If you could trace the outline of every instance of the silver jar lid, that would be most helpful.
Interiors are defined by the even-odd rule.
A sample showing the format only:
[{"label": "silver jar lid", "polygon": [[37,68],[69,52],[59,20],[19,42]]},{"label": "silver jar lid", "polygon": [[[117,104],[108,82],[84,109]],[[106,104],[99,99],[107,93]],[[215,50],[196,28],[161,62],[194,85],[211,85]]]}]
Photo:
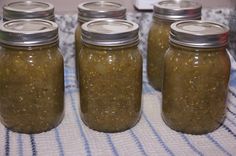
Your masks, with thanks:
[{"label": "silver jar lid", "polygon": [[15,19],[30,19],[37,18],[49,20],[54,20],[54,7],[52,4],[44,2],[28,1],[16,1],[18,2],[14,2],[6,4],[3,8],[3,18],[6,22],[7,21]]},{"label": "silver jar lid", "polygon": [[214,48],[226,46],[228,42],[228,36],[229,30],[227,27],[217,23],[205,21],[191,20],[187,21],[184,21],[176,22],[171,25],[170,40],[172,42],[176,44],[189,47],[204,48]]},{"label": "silver jar lid", "polygon": [[126,17],[126,8],[121,5],[121,4],[113,2],[103,1],[93,1],[91,2],[86,2],[79,5],[78,4],[78,9],[79,13],[78,16],[78,20],[81,22],[87,22],[95,19],[102,18],[110,18],[121,19],[125,19]]},{"label": "silver jar lid", "polygon": [[0,44],[3,44],[13,46],[37,46],[50,44],[54,43],[58,41],[58,27],[56,23],[47,20],[39,19],[20,19],[16,20],[12,20],[7,22],[5,22],[0,25]]},{"label": "silver jar lid", "polygon": [[158,18],[158,19],[174,21],[184,20],[188,20],[201,19],[201,11],[202,7],[201,4],[193,1],[188,0],[178,1],[174,1],[169,0],[165,1],[161,1],[155,4],[154,5],[154,15],[153,13],[154,18]]},{"label": "silver jar lid", "polygon": [[118,46],[133,44],[137,44],[139,40],[138,31],[139,31],[139,27],[136,23],[124,20],[114,19],[98,19],[100,20],[96,20],[88,22],[82,25],[82,41],[88,44],[102,46],[107,46],[111,47]]}]

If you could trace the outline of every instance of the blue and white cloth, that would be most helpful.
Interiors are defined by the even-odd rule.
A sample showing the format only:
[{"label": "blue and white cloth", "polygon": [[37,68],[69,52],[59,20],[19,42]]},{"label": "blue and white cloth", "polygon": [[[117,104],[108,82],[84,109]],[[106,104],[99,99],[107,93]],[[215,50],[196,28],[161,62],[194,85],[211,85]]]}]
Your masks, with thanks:
[{"label": "blue and white cloth", "polygon": [[[236,155],[236,63],[231,56],[232,67],[228,98],[227,102],[228,106],[226,119],[220,128],[213,132],[205,135],[189,135],[176,132],[167,127],[162,120],[160,115],[161,97],[161,93],[155,90],[148,84],[146,76],[145,63],[144,66],[143,99],[143,111],[142,116],[138,124],[133,128],[121,133],[113,133],[113,134],[97,132],[86,127],[80,119],[79,110],[79,91],[76,83],[75,68],[68,63],[75,61],[71,58],[64,57],[66,61],[65,68],[65,117],[61,124],[56,128],[48,132],[34,135],[28,135],[15,133],[10,131],[0,124],[0,156],[58,156],[132,156],[165,156],[163,155],[178,156],[191,155],[221,156],[225,155],[227,156]],[[63,52],[67,53],[74,48],[72,43],[65,44],[71,48],[62,47]],[[73,38],[73,33],[64,31],[60,34],[67,33],[67,36],[63,36],[63,39]],[[67,24],[64,25],[68,28]],[[74,56],[72,53],[70,56]]]}]

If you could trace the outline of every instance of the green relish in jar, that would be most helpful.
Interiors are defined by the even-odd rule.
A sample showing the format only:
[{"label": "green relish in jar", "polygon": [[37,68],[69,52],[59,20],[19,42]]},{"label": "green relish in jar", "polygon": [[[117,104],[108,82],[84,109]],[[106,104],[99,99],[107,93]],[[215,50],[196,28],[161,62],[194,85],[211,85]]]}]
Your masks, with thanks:
[{"label": "green relish in jar", "polygon": [[220,126],[224,119],[227,107],[226,102],[228,89],[228,85],[230,73],[230,61],[226,49],[228,38],[228,28],[222,25],[216,23],[203,21],[183,21],[181,22],[177,22],[171,25],[170,42],[170,47],[165,55],[164,64],[163,92],[162,113],[163,120],[169,127],[177,131],[193,134],[203,134],[211,132]]},{"label": "green relish in jar", "polygon": [[82,36],[83,46],[79,55],[79,74],[80,102],[81,117],[85,124],[92,129],[104,132],[120,132],[128,129],[134,126],[138,121],[140,117],[141,111],[142,78],[142,57],[137,46],[139,40],[138,33],[138,25],[132,22],[123,20],[109,19],[105,20],[97,20],[86,23],[82,25]]},{"label": "green relish in jar", "polygon": [[149,83],[157,90],[161,90],[162,86],[163,72],[163,65],[164,57],[165,53],[169,46],[169,36],[170,26],[173,22],[178,21],[190,19],[200,19],[201,17],[201,6],[199,3],[191,1],[185,0],[183,1],[178,2],[172,1],[163,1],[159,2],[154,5],[153,22],[149,32],[148,39],[147,62],[147,72]]},{"label": "green relish in jar", "polygon": [[[78,6],[78,20],[79,24],[76,29],[75,34],[75,43],[76,55],[75,53],[76,59],[75,61],[77,65],[79,60],[78,56],[82,46],[81,35],[81,25],[87,22],[97,19],[113,18],[116,19],[125,19],[126,17],[126,8],[121,5],[121,4],[113,2],[105,1],[93,1],[89,2],[86,2],[79,5]],[[77,71],[78,73],[78,68]]]},{"label": "green relish in jar", "polygon": [[16,132],[29,134],[34,133],[39,133],[47,131],[57,126],[62,120],[64,116],[64,75],[63,58],[60,53],[58,47],[58,27],[56,23],[50,21],[37,19],[25,20],[12,20],[1,24],[0,29],[0,119],[1,123],[11,130]]}]

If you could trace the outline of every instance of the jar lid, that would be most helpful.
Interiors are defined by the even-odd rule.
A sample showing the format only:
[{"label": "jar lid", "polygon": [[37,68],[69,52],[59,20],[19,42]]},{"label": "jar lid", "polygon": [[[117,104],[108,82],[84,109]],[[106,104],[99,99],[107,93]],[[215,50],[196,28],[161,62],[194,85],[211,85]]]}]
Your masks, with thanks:
[{"label": "jar lid", "polygon": [[121,4],[113,2],[103,1],[95,1],[91,2],[86,2],[79,5],[78,4],[78,9],[79,13],[78,16],[78,20],[81,22],[86,22],[99,18],[110,18],[121,19],[125,19],[126,17],[126,8],[121,5]]},{"label": "jar lid", "polygon": [[56,23],[47,20],[39,19],[20,19],[16,20],[12,20],[7,22],[2,23],[0,26],[0,43],[3,44],[13,46],[36,46],[45,45],[57,42],[58,40],[58,27]]},{"label": "jar lid", "polygon": [[204,21],[192,20],[188,20],[190,21],[184,21],[176,22],[171,25],[170,40],[173,43],[189,47],[206,48],[214,48],[226,46],[228,42],[228,38],[229,28],[220,24],[212,22]]},{"label": "jar lid", "polygon": [[98,19],[100,20],[96,20],[88,22],[82,25],[82,35],[81,37],[83,42],[94,45],[103,46],[108,46],[110,47],[134,44],[138,43],[139,39],[138,33],[139,29],[139,27],[136,23],[124,20],[114,19]]},{"label": "jar lid", "polygon": [[49,20],[54,20],[54,7],[52,4],[44,2],[28,1],[16,1],[18,2],[14,2],[6,4],[3,8],[3,18],[6,22],[7,21],[15,19],[26,19],[39,18]]},{"label": "jar lid", "polygon": [[172,1],[169,0],[165,1],[161,1],[155,4],[154,5],[154,18],[173,21],[184,20],[188,20],[201,19],[201,11],[202,7],[201,4],[196,2],[187,0],[179,1]]}]

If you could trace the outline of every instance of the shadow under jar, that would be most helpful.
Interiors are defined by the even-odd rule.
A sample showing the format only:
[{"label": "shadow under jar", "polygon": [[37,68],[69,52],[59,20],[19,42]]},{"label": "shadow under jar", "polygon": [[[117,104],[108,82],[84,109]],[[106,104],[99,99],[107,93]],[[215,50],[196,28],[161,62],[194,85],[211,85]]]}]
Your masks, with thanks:
[{"label": "shadow under jar", "polygon": [[3,8],[3,20],[6,21],[17,19],[43,19],[47,20],[54,21],[55,17],[54,16],[54,6],[51,4],[46,2],[28,1],[15,1],[17,2],[12,2],[4,5]]},{"label": "shadow under jar", "polygon": [[228,88],[228,84],[230,73],[230,61],[226,49],[228,38],[228,28],[219,24],[205,21],[183,21],[181,22],[177,22],[171,25],[170,42],[170,47],[165,55],[164,64],[163,94],[162,111],[162,117],[166,124],[171,128],[177,131],[192,134],[203,134],[211,132],[220,126],[224,119],[227,105],[226,103]]},{"label": "shadow under jar", "polygon": [[137,47],[138,41],[138,25],[132,22],[121,20],[109,19],[107,20],[97,20],[83,24],[82,27],[82,35],[83,47],[81,50],[79,58],[79,69],[80,105],[81,117],[85,124],[92,129],[104,132],[120,132],[128,129],[134,126],[138,121],[140,117],[141,111],[142,78],[142,57]]},{"label": "shadow under jar", "polygon": [[201,4],[200,4],[196,2],[188,1],[184,0],[184,1],[177,2],[173,1],[162,1],[155,4],[154,7],[153,21],[151,27],[149,31],[148,39],[147,62],[147,70],[148,78],[149,82],[153,88],[157,90],[161,90],[162,86],[163,76],[163,70],[164,56],[166,52],[166,51],[169,47],[169,37],[170,25],[176,21],[201,19]]},{"label": "shadow under jar", "polygon": [[[78,67],[78,63],[79,57],[78,59],[79,53],[82,47],[81,34],[81,25],[87,22],[97,19],[111,18],[116,19],[126,19],[126,8],[121,5],[121,4],[113,2],[103,1],[93,1],[91,2],[86,2],[79,5],[78,6],[78,20],[79,24],[78,25],[75,32],[75,43],[76,55],[75,53],[76,59],[76,66]],[[75,69],[77,69],[77,73],[78,72],[78,68]]]},{"label": "shadow under jar", "polygon": [[58,48],[58,27],[56,23],[44,20],[11,20],[11,21],[3,23],[0,28],[0,109],[0,120],[6,127],[15,132],[31,134],[32,133],[39,133],[47,131],[57,126],[62,121],[64,114],[64,74],[63,59]]}]

